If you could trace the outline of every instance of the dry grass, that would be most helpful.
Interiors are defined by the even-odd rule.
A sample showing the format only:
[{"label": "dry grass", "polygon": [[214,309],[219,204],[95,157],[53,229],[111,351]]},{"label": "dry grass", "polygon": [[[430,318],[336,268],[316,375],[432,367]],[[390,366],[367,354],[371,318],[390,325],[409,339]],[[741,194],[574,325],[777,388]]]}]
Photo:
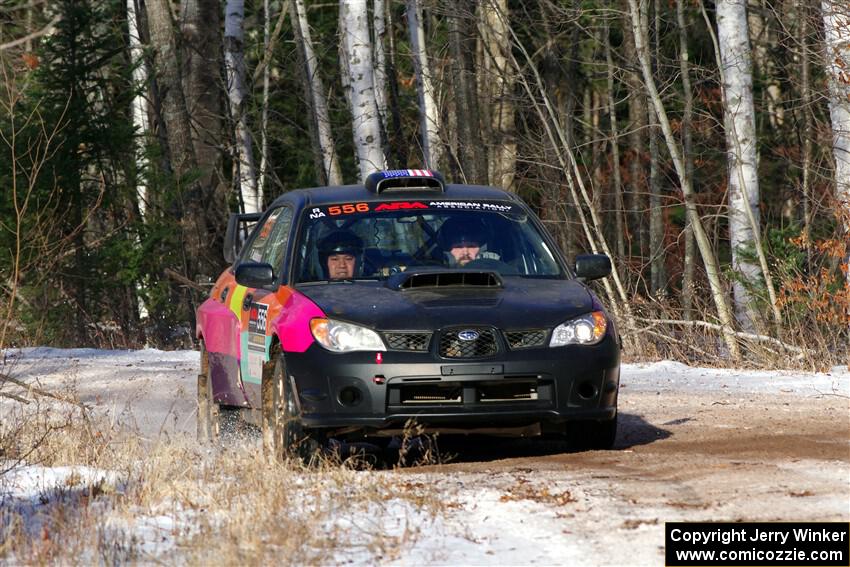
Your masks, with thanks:
[{"label": "dry grass", "polygon": [[[225,446],[201,447],[189,436],[164,437],[153,443],[141,441],[139,436],[75,407],[53,405],[34,413],[17,411],[15,419],[0,422],[0,437],[5,443],[3,461],[17,465],[0,477],[0,563],[47,564],[133,564],[154,562],[200,564],[321,564],[346,562],[346,558],[369,563],[391,559],[417,537],[419,526],[433,518],[441,505],[427,484],[406,482],[393,471],[362,470],[328,457],[310,469],[297,462],[276,462],[263,456],[259,439],[254,436],[235,438]],[[30,498],[9,496],[8,486],[29,462],[49,467],[80,466],[59,485]],[[13,445],[7,432],[16,431]]]}]

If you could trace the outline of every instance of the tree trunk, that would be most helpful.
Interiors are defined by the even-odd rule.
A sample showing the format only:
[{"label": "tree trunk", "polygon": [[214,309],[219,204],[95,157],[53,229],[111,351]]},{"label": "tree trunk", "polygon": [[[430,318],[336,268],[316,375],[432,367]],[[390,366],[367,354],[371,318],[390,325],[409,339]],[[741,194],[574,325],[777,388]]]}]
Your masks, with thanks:
[{"label": "tree trunk", "polygon": [[187,176],[198,169],[198,162],[195,155],[189,116],[183,90],[179,55],[177,51],[173,24],[168,0],[149,0],[146,4],[151,42],[157,47],[154,66],[158,83],[164,126],[168,148],[169,164],[177,184],[178,205],[176,210],[181,226],[184,275],[192,279],[199,273],[213,274],[220,270],[220,249],[214,248],[207,229],[205,209],[211,201],[200,180],[186,181]]},{"label": "tree trunk", "polygon": [[477,85],[473,58],[475,51],[474,39],[470,31],[470,23],[475,21],[474,7],[474,3],[470,3],[459,0],[452,0],[449,18],[449,44],[454,64],[454,79],[455,102],[458,138],[458,156],[465,183],[487,183],[486,153],[484,153],[480,130]]},{"label": "tree trunk", "polygon": [[[647,130],[650,168],[649,177],[649,188],[650,192],[649,203],[650,212],[649,233],[650,279],[650,293],[655,294],[665,291],[666,281],[664,239],[665,232],[662,197],[660,184],[658,134],[657,130],[658,124],[655,112],[647,106]],[[654,48],[656,65],[660,59],[658,35],[660,31],[659,21],[660,17],[658,0],[654,0],[655,18]],[[648,29],[648,3],[643,6],[642,18],[644,27]]]},{"label": "tree trunk", "polygon": [[385,169],[386,163],[381,140],[381,128],[375,96],[373,59],[367,14],[367,0],[340,0],[340,30],[342,37],[341,44],[344,80],[344,85],[348,93],[352,114],[354,144],[358,160],[361,181],[373,171]]},{"label": "tree trunk", "polygon": [[[683,151],[684,169],[688,178],[693,180],[693,155],[692,134],[693,112],[693,95],[690,78],[687,25],[684,7],[684,0],[677,0],[676,4],[679,33],[679,58],[684,104],[681,129]],[[682,300],[683,318],[690,321],[693,317],[692,308],[695,283],[694,278],[696,259],[696,252],[694,240],[694,233],[690,219],[686,214],[685,221],[685,249],[683,267],[682,290]]]},{"label": "tree trunk", "polygon": [[244,58],[244,0],[227,0],[226,7],[224,42],[225,65],[227,87],[230,104],[230,112],[234,127],[235,143],[235,154],[239,180],[239,189],[246,214],[263,210],[263,197],[259,191],[253,152],[253,142],[247,121],[247,97],[246,72]]},{"label": "tree trunk", "polygon": [[507,0],[483,0],[478,12],[479,31],[482,49],[482,63],[478,78],[482,104],[479,106],[483,129],[490,134],[485,144],[487,148],[488,182],[507,190],[513,190],[516,167],[517,149],[514,100],[515,77],[508,61],[507,51],[511,48],[509,35],[499,14],[510,17]]},{"label": "tree trunk", "polygon": [[796,4],[798,19],[798,44],[800,51],[800,61],[801,89],[803,133],[801,199],[803,207],[802,220],[803,241],[807,256],[807,267],[811,267],[812,256],[811,237],[811,219],[810,188],[812,161],[813,118],[812,114],[811,69],[809,45],[809,18],[811,16],[807,1],[797,0]]},{"label": "tree trunk", "polygon": [[[646,225],[645,214],[646,174],[644,165],[646,141],[645,136],[647,113],[646,98],[638,69],[629,66],[624,74],[629,91],[628,104],[629,123],[627,128],[629,132],[628,171],[628,180],[626,184],[626,195],[630,221],[627,228],[627,254],[630,259],[632,254],[636,254],[643,260],[646,237]],[[626,62],[635,62],[637,58],[634,37],[629,33],[623,33],[623,56]],[[626,13],[626,30],[631,26]]]},{"label": "tree trunk", "polygon": [[613,61],[610,38],[609,21],[606,17],[604,21],[604,42],[606,62],[606,72],[609,119],[611,136],[612,166],[611,164],[614,200],[615,228],[615,237],[618,262],[622,262],[625,258],[625,221],[624,216],[625,208],[624,204],[620,166],[619,137],[619,128],[616,110],[615,87],[614,77],[615,69]]},{"label": "tree trunk", "polygon": [[767,110],[770,126],[775,129],[782,126],[784,122],[784,110],[781,99],[782,94],[776,70],[775,58],[771,56],[770,50],[776,47],[772,37],[770,22],[771,7],[765,5],[764,0],[749,0],[749,5],[747,11],[747,19],[752,45],[752,52],[755,68],[764,85],[763,94],[763,107]]},{"label": "tree trunk", "polygon": [[[833,153],[835,164],[836,201],[841,209],[838,213],[844,224],[845,243],[850,237],[850,9],[844,0],[822,0],[822,7],[825,35],[827,72],[829,79],[829,105],[833,136]],[[847,246],[847,254],[844,260],[844,267],[847,289],[850,290],[850,246]]]},{"label": "tree trunk", "polygon": [[319,73],[318,62],[313,48],[310,29],[303,0],[294,0],[290,5],[293,28],[303,70],[302,81],[310,112],[310,122],[311,137],[314,142],[314,156],[319,172],[320,183],[331,185],[340,185],[343,181],[340,167],[331,130],[331,126],[324,85]]},{"label": "tree trunk", "polygon": [[[207,225],[217,231],[225,225],[230,188],[222,171],[222,149],[230,138],[225,132],[224,117],[225,112],[220,79],[222,66],[221,5],[217,0],[181,0],[181,44],[174,43],[181,59],[181,77],[186,106],[191,126],[192,145],[197,163],[199,182],[210,199],[206,211]],[[222,240],[205,236],[218,247]],[[148,5],[160,0],[147,0]],[[223,239],[223,227],[220,232]]]},{"label": "tree trunk", "polygon": [[425,45],[425,36],[422,21],[422,12],[419,0],[407,0],[407,14],[414,70],[416,77],[421,123],[421,130],[424,167],[438,169],[443,157],[443,150],[440,138],[439,117],[439,111],[436,101],[436,93],[434,87]]},{"label": "tree trunk", "polygon": [[628,0],[632,26],[632,33],[646,88],[664,134],[665,141],[679,178],[686,203],[686,208],[695,232],[695,237],[703,259],[711,289],[713,298],[723,330],[723,335],[731,356],[736,360],[740,360],[740,351],[734,333],[734,322],[720,277],[720,270],[712,245],[705,231],[695,203],[693,199],[692,180],[688,176],[668,118],[653,78],[645,30],[641,25],[640,12],[637,4],[638,0]]},{"label": "tree trunk", "polygon": [[[142,43],[139,33],[137,0],[127,0],[127,15],[130,49],[130,56],[133,67],[133,80],[136,85],[147,85],[147,70],[144,65]],[[150,130],[146,98],[140,94],[136,94],[132,100],[132,109],[133,125],[142,142],[137,141],[135,151],[136,171],[141,172],[147,170],[147,158],[143,141]],[[147,186],[142,175],[136,175],[136,193],[140,215],[144,217],[148,203]]]},{"label": "tree trunk", "polygon": [[384,41],[387,33],[386,20],[387,7],[386,0],[373,0],[374,55],[374,78],[376,103],[379,119],[382,129],[383,151],[386,156],[389,152],[389,146],[387,132],[387,71]]},{"label": "tree trunk", "polygon": [[[268,65],[264,65],[262,71],[262,85],[261,118],[260,132],[261,138],[260,149],[260,163],[257,182],[259,194],[264,194],[266,190],[266,184],[268,169],[268,118],[269,102],[270,80],[270,69]],[[263,0],[263,48],[264,54],[269,52],[271,40],[271,25],[270,0]]]},{"label": "tree trunk", "polygon": [[724,99],[724,119],[727,147],[729,215],[729,233],[733,267],[740,277],[733,282],[736,317],[743,330],[753,331],[757,313],[751,291],[758,284],[759,267],[749,259],[755,250],[760,229],[759,212],[758,158],[752,83],[752,69],[746,8],[746,0],[719,0],[716,4],[717,25]]},{"label": "tree trunk", "polygon": [[[393,167],[403,167],[407,165],[407,147],[402,126],[397,73],[395,39],[394,34],[390,32],[386,34],[388,53],[386,64],[388,91],[389,115],[391,116],[392,134],[388,134],[389,140],[387,144],[390,148],[386,158],[394,161]],[[393,31],[392,10],[387,6],[386,13],[386,28]],[[385,124],[385,128],[389,128],[390,124]]]}]

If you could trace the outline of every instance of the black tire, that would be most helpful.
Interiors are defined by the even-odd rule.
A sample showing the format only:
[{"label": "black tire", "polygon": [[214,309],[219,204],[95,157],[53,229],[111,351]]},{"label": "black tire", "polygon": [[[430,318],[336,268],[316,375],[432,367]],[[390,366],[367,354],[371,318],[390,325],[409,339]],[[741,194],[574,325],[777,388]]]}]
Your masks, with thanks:
[{"label": "black tire", "polygon": [[262,408],[262,423],[264,451],[278,459],[283,460],[287,458],[300,458],[307,464],[311,463],[318,453],[319,445],[309,431],[304,428],[300,420],[300,414],[293,390],[286,372],[285,362],[282,353],[276,351],[270,362],[264,365],[261,388]]},{"label": "black tire", "polygon": [[602,450],[608,450],[613,448],[616,438],[618,417],[616,414],[613,419],[601,421],[585,421],[569,422],[567,425],[567,434],[568,440],[571,446],[579,449]]},{"label": "black tire", "polygon": [[215,402],[208,355],[203,339],[200,343],[200,370],[197,383],[197,437],[200,443],[209,443],[217,441],[221,432],[221,409],[219,404]]}]

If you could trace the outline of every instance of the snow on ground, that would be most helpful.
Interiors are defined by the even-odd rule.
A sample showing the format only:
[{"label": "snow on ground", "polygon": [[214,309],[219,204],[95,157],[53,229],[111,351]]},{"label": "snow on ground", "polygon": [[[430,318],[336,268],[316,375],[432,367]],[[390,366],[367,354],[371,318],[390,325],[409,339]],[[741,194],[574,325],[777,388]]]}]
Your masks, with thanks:
[{"label": "snow on ground", "polygon": [[[391,557],[375,558],[353,535],[349,545],[334,556],[338,563],[443,564],[605,564],[599,553],[619,543],[601,534],[588,539],[587,530],[573,532],[577,514],[584,514],[584,522],[602,522],[596,498],[606,490],[606,480],[571,476],[567,469],[547,478],[545,487],[512,474],[449,473],[437,476],[424,472],[419,481],[432,484],[443,504],[438,516],[423,512],[407,500],[389,498],[379,506],[344,510],[333,521],[342,531],[384,534],[404,542],[403,550]],[[53,392],[73,392],[81,401],[152,440],[164,433],[195,431],[195,388],[199,354],[193,351],[116,351],[38,348],[5,351],[0,371]],[[665,362],[623,365],[621,399],[632,393],[649,393],[673,389],[715,396],[760,394],[804,398],[825,395],[850,396],[850,371],[839,366],[826,373],[693,368],[674,362]],[[52,467],[21,466],[0,477],[0,505],[8,507],[11,501],[36,531],[40,508],[61,493],[66,500],[75,488],[105,483],[120,491],[121,481],[117,473],[83,467]],[[106,510],[103,522],[106,529],[129,530],[148,558],[164,557],[174,551],[174,534],[192,531],[191,514],[141,514],[132,520],[110,517]],[[643,545],[618,556],[636,564],[658,564],[662,559],[657,545]],[[658,522],[649,517],[629,527],[630,538],[636,541],[651,529],[658,530]],[[823,470],[824,482],[846,482],[846,466]],[[788,470],[805,468],[817,471],[819,462],[783,464]],[[356,472],[363,483],[376,475],[392,475],[396,472]],[[5,407],[15,402],[0,397],[0,418]],[[522,489],[522,483],[530,484],[533,490]]]}]

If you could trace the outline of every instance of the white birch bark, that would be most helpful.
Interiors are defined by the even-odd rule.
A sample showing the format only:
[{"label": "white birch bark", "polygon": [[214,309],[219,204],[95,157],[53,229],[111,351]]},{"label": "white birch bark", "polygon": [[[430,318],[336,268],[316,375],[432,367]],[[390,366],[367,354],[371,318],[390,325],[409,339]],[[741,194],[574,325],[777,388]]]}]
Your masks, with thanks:
[{"label": "white birch bark", "polygon": [[753,331],[754,310],[753,300],[747,286],[757,284],[760,272],[759,266],[745,258],[741,251],[748,250],[751,254],[756,249],[759,229],[759,191],[757,169],[757,157],[752,75],[752,59],[749,41],[746,0],[717,0],[716,5],[717,24],[723,82],[724,113],[727,147],[729,216],[729,230],[733,267],[744,281],[736,280],[733,285],[736,318],[743,329]]},{"label": "white birch bark", "polygon": [[381,124],[386,128],[387,120],[387,95],[386,86],[387,82],[386,63],[386,58],[384,46],[384,38],[387,32],[386,25],[386,0],[374,0],[373,7],[374,49],[374,79],[376,104]]},{"label": "white birch bark", "polygon": [[230,111],[235,131],[235,154],[238,166],[239,187],[246,212],[259,212],[262,208],[263,198],[258,186],[252,147],[252,137],[248,128],[245,109],[247,96],[246,73],[244,58],[244,0],[227,0],[225,10],[225,64],[227,88],[230,105]]},{"label": "white birch bark", "polygon": [[338,185],[343,183],[341,171],[331,131],[331,127],[324,85],[318,70],[318,61],[313,48],[310,29],[303,0],[295,0],[291,6],[293,13],[293,26],[298,26],[299,34],[303,44],[302,48],[309,87],[311,103],[322,160],[324,171],[324,176],[329,185]]},{"label": "white birch bark", "polygon": [[[143,59],[143,50],[138,28],[138,22],[136,4],[136,0],[127,0],[127,14],[130,48],[130,55],[133,66],[133,81],[137,84],[145,84],[147,80],[147,72]],[[138,94],[133,97],[132,106],[133,125],[138,133],[145,136],[150,130],[147,108],[147,102],[144,96]],[[139,210],[143,218],[146,214],[147,204],[147,187],[143,176],[139,175],[136,180],[136,190]],[[136,142],[135,152],[136,170],[140,172],[145,171],[148,165],[146,156],[140,144]]]},{"label": "white birch bark", "polygon": [[407,0],[406,6],[414,68],[416,77],[421,119],[423,154],[425,167],[436,169],[442,161],[443,149],[440,141],[439,112],[425,45],[425,36],[422,21],[422,10],[419,0]]},{"label": "white birch bark", "polygon": [[[825,56],[826,68],[829,79],[829,105],[833,134],[833,151],[835,167],[836,199],[843,212],[845,239],[850,235],[850,7],[845,0],[822,0],[826,52]],[[847,288],[850,289],[850,246],[844,260]]]},{"label": "white birch bark", "polygon": [[381,140],[381,128],[375,95],[373,57],[368,23],[367,0],[340,0],[340,32],[342,36],[341,51],[344,68],[343,72],[344,78],[343,83],[348,95],[352,113],[352,124],[355,148],[358,158],[361,181],[372,172],[386,168],[386,159],[383,152]]}]

